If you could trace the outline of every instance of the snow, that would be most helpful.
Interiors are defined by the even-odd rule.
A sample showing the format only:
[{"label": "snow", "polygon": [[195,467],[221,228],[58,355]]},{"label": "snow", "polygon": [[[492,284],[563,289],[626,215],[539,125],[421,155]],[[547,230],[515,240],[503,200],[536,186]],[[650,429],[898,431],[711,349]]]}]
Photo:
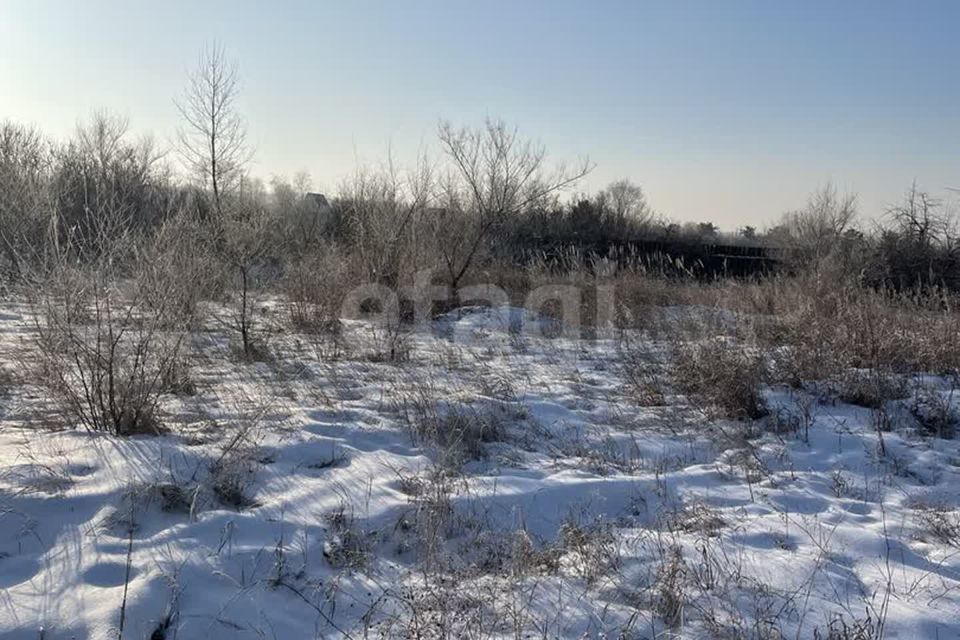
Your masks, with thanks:
[{"label": "snow", "polygon": [[[519,309],[467,309],[451,313],[411,336],[411,361],[400,364],[348,358],[327,363],[310,358],[303,336],[273,335],[277,364],[231,363],[216,336],[195,339],[207,352],[192,365],[199,395],[163,398],[168,435],[119,438],[65,428],[38,390],[22,385],[9,391],[0,425],[0,638],[116,638],[126,591],[124,638],[149,638],[171,616],[168,638],[400,636],[414,600],[428,608],[432,592],[453,608],[456,598],[475,598],[455,616],[489,625],[474,637],[513,637],[517,626],[540,637],[710,637],[739,630],[752,637],[809,637],[841,618],[849,625],[885,610],[885,637],[960,637],[960,560],[954,546],[931,535],[922,518],[935,506],[948,525],[956,521],[960,498],[960,443],[899,429],[883,433],[884,455],[869,410],[779,387],[765,390],[768,403],[785,415],[811,405],[809,438],[760,430],[748,453],[717,434],[737,426],[715,422],[674,396],[662,407],[639,407],[627,398],[614,340],[574,341],[519,329],[542,321]],[[503,426],[504,434],[448,478],[438,474],[437,452],[412,436],[400,404],[425,391],[444,406],[466,406]],[[428,582],[416,520],[443,512],[416,496],[414,478],[441,480],[452,508],[438,543],[450,558],[451,586]],[[244,425],[251,427],[250,461],[237,472],[251,503],[241,508],[225,505],[210,488],[209,471],[233,433]],[[553,570],[478,570],[480,558],[520,544],[520,535],[536,550],[557,550]],[[6,360],[28,343],[29,309],[9,303],[0,313]],[[671,553],[683,558],[684,597],[673,621],[664,585],[669,584]],[[949,395],[947,381],[926,375],[912,382]],[[369,329],[359,320],[348,324],[348,341],[363,342]],[[294,362],[307,373],[291,375],[282,364]]]}]

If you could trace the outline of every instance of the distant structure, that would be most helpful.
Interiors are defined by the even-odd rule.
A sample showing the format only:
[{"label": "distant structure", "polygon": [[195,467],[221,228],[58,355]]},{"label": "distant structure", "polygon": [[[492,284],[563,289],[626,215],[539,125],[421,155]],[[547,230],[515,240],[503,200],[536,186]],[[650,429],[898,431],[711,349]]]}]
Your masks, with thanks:
[{"label": "distant structure", "polygon": [[309,227],[317,231],[326,229],[333,219],[333,208],[324,194],[310,192],[306,194],[306,200],[311,206],[308,207],[309,212],[313,219],[310,222]]},{"label": "distant structure", "polygon": [[306,195],[306,199],[316,205],[321,212],[329,211],[331,207],[327,198],[324,194],[309,192]]},{"label": "distant structure", "polygon": [[[642,267],[650,273],[691,276],[708,280],[720,277],[749,277],[772,273],[782,267],[781,250],[775,247],[753,244],[722,244],[700,239],[667,238],[658,239],[593,243],[573,245],[589,263],[598,260],[611,260],[620,267]],[[522,263],[539,259],[563,269],[564,258],[569,255],[570,245],[552,243],[546,238],[537,243],[523,248],[520,253]]]}]

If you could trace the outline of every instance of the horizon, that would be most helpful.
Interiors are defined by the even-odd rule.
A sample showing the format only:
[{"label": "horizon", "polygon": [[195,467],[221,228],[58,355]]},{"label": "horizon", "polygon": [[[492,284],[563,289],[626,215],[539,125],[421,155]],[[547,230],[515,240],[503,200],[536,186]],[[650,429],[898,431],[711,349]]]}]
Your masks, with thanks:
[{"label": "horizon", "polygon": [[242,87],[240,104],[255,152],[249,173],[265,180],[307,171],[317,192],[331,193],[358,166],[384,163],[389,152],[402,165],[412,163],[420,149],[438,153],[435,128],[442,118],[456,125],[477,125],[487,116],[501,119],[546,147],[551,159],[571,161],[587,155],[597,168],[571,191],[596,191],[615,179],[627,178],[642,186],[654,210],[678,222],[712,221],[727,232],[748,225],[767,229],[785,212],[802,207],[808,194],[828,182],[859,197],[861,220],[875,220],[916,181],[924,189],[946,198],[960,182],[957,62],[960,46],[951,32],[960,17],[960,5],[938,1],[916,6],[903,2],[803,3],[605,3],[601,6],[565,3],[487,3],[482,11],[466,3],[351,3],[347,6],[293,2],[265,11],[253,3],[211,3],[197,8],[180,1],[149,7],[104,0],[81,6],[61,1],[33,5],[8,0],[0,4],[0,70],[9,87],[0,118],[34,125],[53,138],[64,139],[97,108],[129,118],[133,133],[152,132],[163,145],[172,146],[179,119],[175,104],[202,47],[215,39],[239,65]]}]

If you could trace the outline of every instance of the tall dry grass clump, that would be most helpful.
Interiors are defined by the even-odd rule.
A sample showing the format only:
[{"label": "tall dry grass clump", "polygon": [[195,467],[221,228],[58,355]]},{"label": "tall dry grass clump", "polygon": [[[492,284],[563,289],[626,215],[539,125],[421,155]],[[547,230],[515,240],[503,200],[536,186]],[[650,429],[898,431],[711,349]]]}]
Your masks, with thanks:
[{"label": "tall dry grass clump", "polygon": [[850,368],[883,370],[892,373],[925,372],[950,375],[960,370],[960,317],[955,296],[940,290],[898,292],[866,287],[849,278],[819,281],[805,274],[795,277],[781,277],[764,282],[755,287],[772,300],[772,313],[759,319],[756,326],[758,339],[776,353],[776,370],[780,379],[795,385],[807,380],[821,380],[835,376]]},{"label": "tall dry grass clump", "polygon": [[292,328],[307,333],[340,333],[340,314],[347,292],[357,283],[352,281],[354,261],[340,248],[332,243],[319,248],[316,252],[307,253],[292,261],[285,271],[281,283],[287,302],[287,310]]},{"label": "tall dry grass clump", "polygon": [[767,376],[766,362],[761,354],[750,353],[742,347],[723,338],[704,342],[681,344],[675,348],[672,376],[675,382],[682,390],[707,402],[711,407],[729,419],[748,420],[757,419],[767,415],[768,411],[761,392],[762,386]]}]

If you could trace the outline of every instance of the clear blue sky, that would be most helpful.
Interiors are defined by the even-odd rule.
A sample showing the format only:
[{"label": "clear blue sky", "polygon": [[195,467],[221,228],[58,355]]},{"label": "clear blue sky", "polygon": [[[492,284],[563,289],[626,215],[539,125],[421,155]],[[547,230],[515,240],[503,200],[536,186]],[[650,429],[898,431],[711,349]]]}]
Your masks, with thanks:
[{"label": "clear blue sky", "polygon": [[545,144],[554,157],[589,155],[598,167],[583,187],[593,189],[621,176],[642,184],[656,208],[679,220],[714,220],[726,228],[771,222],[785,210],[801,205],[807,193],[827,180],[861,195],[862,212],[869,217],[897,199],[914,178],[934,193],[960,184],[960,2],[675,0],[662,2],[481,1],[187,2],[0,0],[0,118],[31,122],[58,136],[68,135],[78,120],[100,107],[128,116],[135,130],[153,130],[161,140],[171,141],[178,122],[173,102],[203,43],[216,39],[239,61],[244,84],[242,104],[257,151],[253,172],[265,178],[307,169],[320,189],[333,189],[357,162],[380,162],[389,146],[400,161],[412,159],[420,146],[432,146],[438,119],[477,124],[487,115],[501,117]]}]

